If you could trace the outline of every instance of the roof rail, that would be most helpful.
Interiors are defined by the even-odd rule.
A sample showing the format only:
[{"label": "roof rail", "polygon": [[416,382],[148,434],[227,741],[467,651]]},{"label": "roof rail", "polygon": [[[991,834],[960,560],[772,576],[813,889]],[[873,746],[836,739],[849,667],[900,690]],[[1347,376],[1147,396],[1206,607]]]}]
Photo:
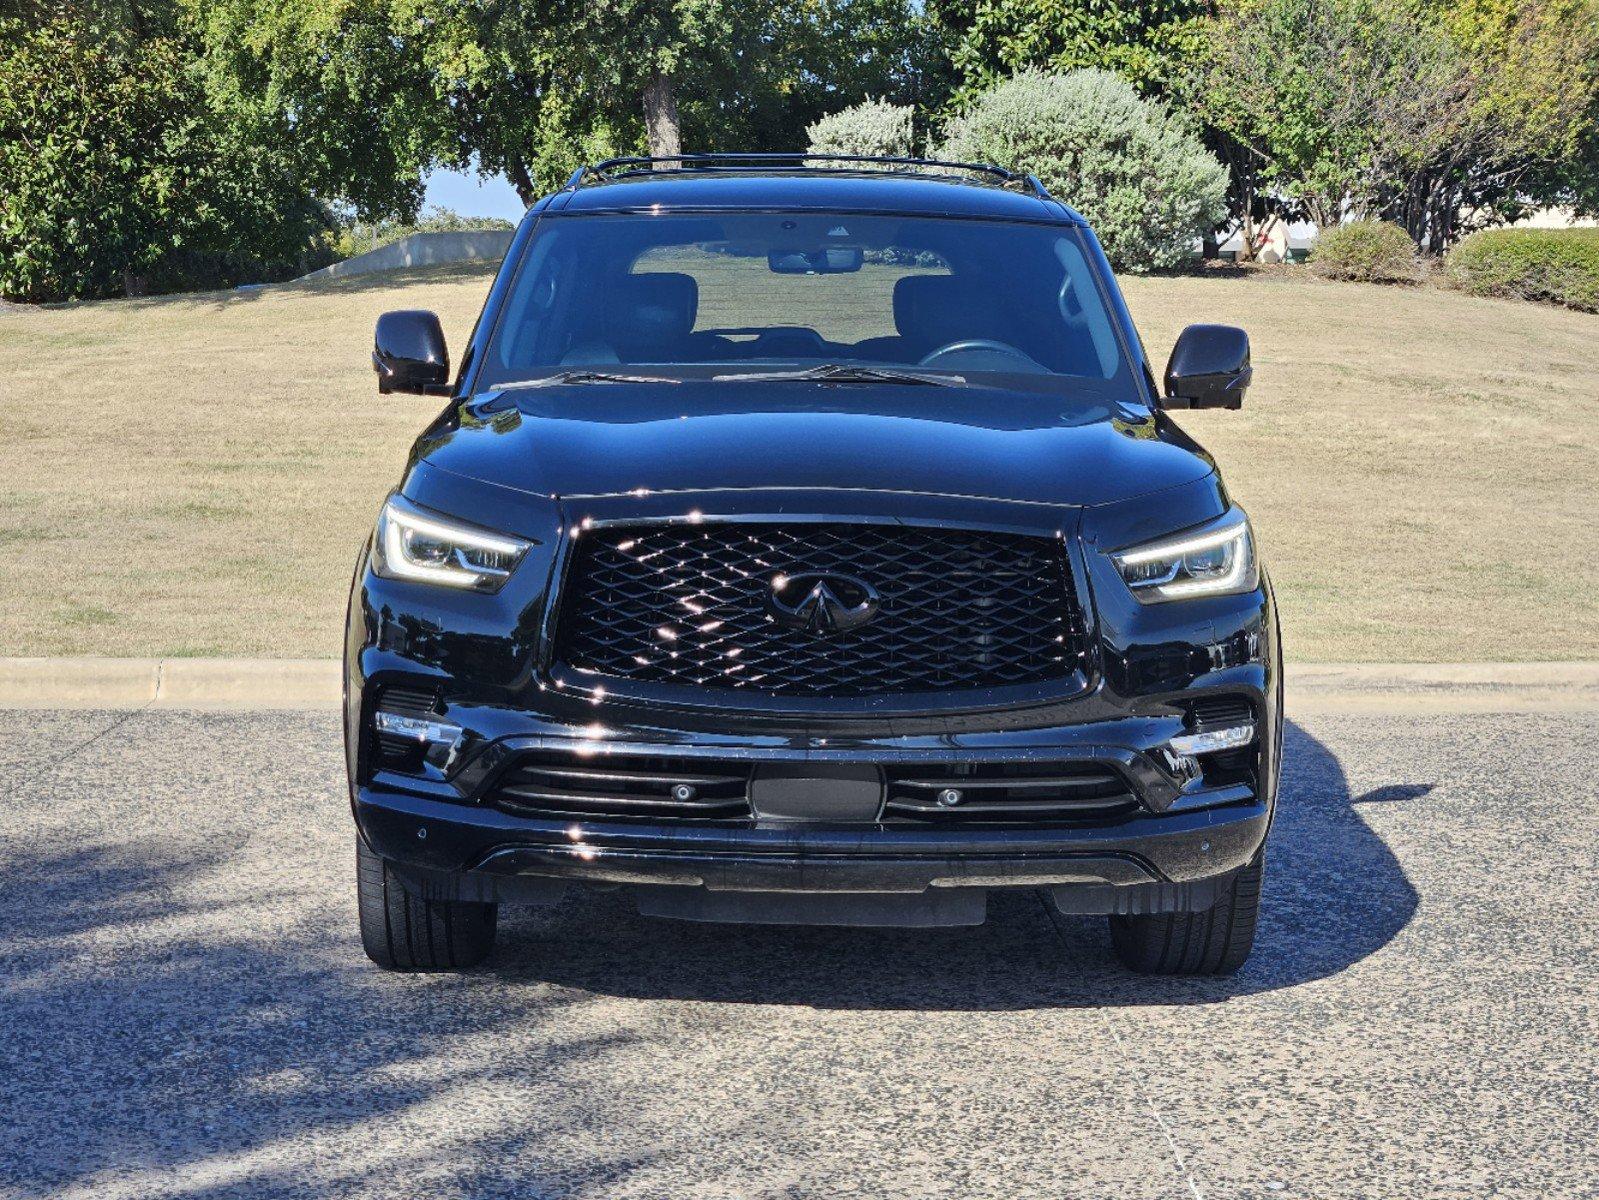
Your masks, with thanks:
[{"label": "roof rail", "polygon": [[1041,198],[1052,198],[1033,175],[1022,176],[996,165],[917,157],[797,153],[700,153],[671,155],[618,157],[580,168],[570,177],[564,190],[575,190],[592,178],[595,182],[670,169],[689,171],[752,171],[777,167],[788,169],[810,169],[812,164],[821,164],[817,169],[825,170],[859,164],[872,165],[885,168],[922,169],[931,168],[942,171],[963,171],[989,176],[1003,183],[1025,183]]}]

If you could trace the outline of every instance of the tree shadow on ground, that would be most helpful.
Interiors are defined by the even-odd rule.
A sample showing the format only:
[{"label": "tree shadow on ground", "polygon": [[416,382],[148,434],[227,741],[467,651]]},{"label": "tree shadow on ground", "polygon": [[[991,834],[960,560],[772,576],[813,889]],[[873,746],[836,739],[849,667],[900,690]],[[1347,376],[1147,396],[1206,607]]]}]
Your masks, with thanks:
[{"label": "tree shadow on ground", "polygon": [[[656,1164],[663,1142],[626,1137],[630,1098],[650,1092],[657,1107],[681,1094],[661,1087],[679,1037],[697,1046],[702,1064],[725,1015],[695,1005],[619,1010],[610,997],[871,1011],[1006,1013],[1066,1007],[1204,1003],[1284,988],[1333,974],[1383,948],[1409,921],[1418,899],[1392,854],[1360,816],[1360,807],[1419,797],[1429,784],[1395,784],[1353,797],[1335,758],[1313,738],[1291,727],[1262,930],[1252,962],[1229,980],[1170,980],[1131,976],[1112,962],[1102,920],[1062,919],[1064,939],[1034,892],[998,897],[985,927],[910,931],[716,926],[642,919],[624,893],[584,893],[552,909],[508,910],[497,959],[461,977],[402,976],[380,972],[362,959],[356,937],[351,856],[341,813],[312,829],[272,825],[270,837],[240,836],[231,817],[196,812],[161,835],[106,826],[110,840],[53,851],[13,834],[0,848],[0,1194],[218,1197],[379,1194],[399,1179],[406,1195],[614,1195]],[[716,1136],[762,1140],[760,1111],[717,1111]],[[90,790],[79,801],[104,807],[117,794]],[[691,1072],[683,1081],[698,1104],[700,1083]]]},{"label": "tree shadow on ground", "polygon": [[640,919],[625,894],[576,893],[555,910],[507,910],[494,972],[506,980],[545,981],[605,994],[831,1008],[992,1010],[1036,1007],[1204,1003],[1291,986],[1337,973],[1382,948],[1407,924],[1417,907],[1417,895],[1391,851],[1359,815],[1363,805],[1408,801],[1430,791],[1431,783],[1394,785],[1354,797],[1335,757],[1315,739],[1291,723],[1287,728],[1282,794],[1269,848],[1263,917],[1252,958],[1238,974],[1216,980],[1133,976],[1113,960],[1104,917],[1054,917],[1041,892],[991,893],[988,924],[971,928],[927,930],[820,929],[767,926],[724,926]]},{"label": "tree shadow on ground", "polygon": [[[564,1011],[588,998],[551,988],[519,1003],[485,980],[384,976],[363,960],[345,922],[311,920],[275,939],[254,928],[265,911],[298,905],[299,886],[239,885],[234,849],[207,849],[177,832],[163,843],[134,840],[43,855],[15,842],[0,847],[0,995],[0,1196],[310,1196],[357,1190],[387,1194],[383,1180],[439,1180],[439,1194],[507,1195],[546,1194],[527,1175],[527,1160],[561,1162],[560,1132],[539,1122],[450,1129],[448,1097],[462,1104],[533,1074],[555,1087],[595,1056],[627,1051],[631,1035],[562,1019]],[[649,1161],[645,1152],[619,1158],[593,1151],[573,1169],[586,1186],[622,1179]],[[427,1112],[404,1152],[361,1150],[374,1133]],[[320,1139],[337,1148],[341,1165],[330,1179],[316,1170]],[[518,1052],[507,1060],[500,1040],[515,1038]]]}]

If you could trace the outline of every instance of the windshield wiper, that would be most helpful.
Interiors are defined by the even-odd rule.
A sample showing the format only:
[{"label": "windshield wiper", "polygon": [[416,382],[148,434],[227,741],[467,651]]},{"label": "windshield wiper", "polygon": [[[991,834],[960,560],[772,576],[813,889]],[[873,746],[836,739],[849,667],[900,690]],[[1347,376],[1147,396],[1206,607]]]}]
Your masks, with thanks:
[{"label": "windshield wiper", "polygon": [[498,390],[507,390],[573,384],[616,383],[663,383],[676,384],[683,381],[677,378],[631,374],[587,369],[575,369],[556,373],[548,376],[493,385]]},{"label": "windshield wiper", "polygon": [[964,386],[967,381],[963,376],[921,371],[843,363],[830,363],[803,370],[718,375],[713,378],[719,381],[803,382],[814,381],[845,383],[883,383],[938,386]]}]

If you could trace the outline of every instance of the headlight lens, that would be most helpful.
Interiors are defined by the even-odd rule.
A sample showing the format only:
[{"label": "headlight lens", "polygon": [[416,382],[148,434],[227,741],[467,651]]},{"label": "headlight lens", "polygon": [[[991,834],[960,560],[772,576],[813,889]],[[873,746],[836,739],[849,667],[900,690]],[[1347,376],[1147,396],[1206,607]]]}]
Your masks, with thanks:
[{"label": "headlight lens", "polygon": [[387,500],[378,520],[373,567],[377,574],[386,578],[423,582],[496,593],[522,560],[531,542],[465,525],[425,511],[396,495]]},{"label": "headlight lens", "polygon": [[1130,590],[1141,602],[1152,603],[1196,597],[1227,595],[1251,591],[1258,585],[1258,568],[1248,519],[1241,509],[1233,508],[1218,521],[1197,530],[1111,555],[1113,561]]}]

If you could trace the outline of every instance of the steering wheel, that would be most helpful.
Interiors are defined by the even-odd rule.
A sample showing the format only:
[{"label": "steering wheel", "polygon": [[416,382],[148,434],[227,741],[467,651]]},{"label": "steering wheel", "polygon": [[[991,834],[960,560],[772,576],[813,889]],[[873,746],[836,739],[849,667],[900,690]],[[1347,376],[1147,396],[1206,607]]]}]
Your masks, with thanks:
[{"label": "steering wheel", "polygon": [[971,352],[989,352],[1024,360],[1029,363],[1035,361],[1015,347],[997,340],[981,338],[969,338],[951,342],[935,349],[920,359],[918,365],[923,366],[931,366],[944,357]]},{"label": "steering wheel", "polygon": [[795,326],[779,326],[762,329],[749,347],[751,357],[790,355],[799,357],[823,353],[825,346],[824,339],[812,328]]}]

